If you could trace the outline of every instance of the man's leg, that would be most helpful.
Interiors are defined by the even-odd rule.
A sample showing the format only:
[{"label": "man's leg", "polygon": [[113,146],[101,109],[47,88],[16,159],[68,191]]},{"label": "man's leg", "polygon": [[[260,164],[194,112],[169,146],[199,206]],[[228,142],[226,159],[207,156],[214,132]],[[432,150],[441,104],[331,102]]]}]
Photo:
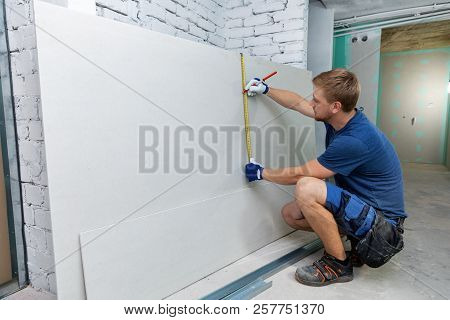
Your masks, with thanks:
[{"label": "man's leg", "polygon": [[293,201],[288,203],[282,208],[281,213],[282,216],[285,222],[290,226],[295,229],[301,230],[304,231],[314,232],[314,231],[310,226],[306,219],[305,219],[298,206],[296,202],[297,201]]},{"label": "man's leg", "polygon": [[[333,215],[325,206],[329,207],[328,202],[328,196],[332,196],[334,206],[337,194],[333,193],[327,194],[328,187],[326,183],[322,180],[310,177],[306,177],[297,182],[295,200],[298,207],[310,226],[323,242],[325,249],[324,256],[310,265],[298,267],[295,274],[296,279],[301,283],[312,286],[322,286],[334,283],[351,281],[353,278],[353,268],[351,262],[346,257],[338,226]],[[333,211],[335,207],[331,207]]]},{"label": "man's leg", "polygon": [[[304,217],[299,208],[295,200],[288,203],[281,209],[281,214],[285,222],[290,226],[295,229],[304,231],[313,232],[315,231],[311,227],[308,222]],[[340,237],[347,235],[339,229]]]},{"label": "man's leg", "polygon": [[346,259],[346,255],[337,224],[332,213],[325,208],[327,193],[326,185],[324,181],[316,178],[308,177],[304,177],[297,182],[295,200],[298,207],[310,226],[323,242],[326,252],[336,258],[342,261]]}]

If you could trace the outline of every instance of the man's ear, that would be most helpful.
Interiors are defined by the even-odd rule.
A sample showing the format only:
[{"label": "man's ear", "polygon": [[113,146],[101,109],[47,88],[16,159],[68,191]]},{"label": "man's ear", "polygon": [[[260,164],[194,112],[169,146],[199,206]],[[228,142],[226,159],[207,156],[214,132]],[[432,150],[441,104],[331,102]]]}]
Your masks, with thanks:
[{"label": "man's ear", "polygon": [[332,108],[332,113],[334,114],[340,111],[341,109],[342,111],[342,105],[339,101],[335,101],[334,103],[333,101]]}]

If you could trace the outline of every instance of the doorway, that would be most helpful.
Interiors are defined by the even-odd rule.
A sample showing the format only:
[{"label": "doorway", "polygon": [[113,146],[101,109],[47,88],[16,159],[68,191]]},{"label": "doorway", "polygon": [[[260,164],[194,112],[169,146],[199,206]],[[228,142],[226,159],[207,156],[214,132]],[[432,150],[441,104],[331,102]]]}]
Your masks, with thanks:
[{"label": "doorway", "polygon": [[380,91],[378,125],[394,144],[399,157],[402,162],[408,162],[434,164],[444,164],[447,150],[448,86],[450,67],[450,40],[447,35],[450,30],[450,21],[446,21],[429,23],[385,29],[382,33],[380,68]]},{"label": "doorway", "polygon": [[[11,257],[9,236],[8,219],[7,214],[6,195],[4,174],[2,157],[0,157],[0,286],[12,280],[12,272]],[[0,150],[0,156],[1,154],[1,148]]]}]

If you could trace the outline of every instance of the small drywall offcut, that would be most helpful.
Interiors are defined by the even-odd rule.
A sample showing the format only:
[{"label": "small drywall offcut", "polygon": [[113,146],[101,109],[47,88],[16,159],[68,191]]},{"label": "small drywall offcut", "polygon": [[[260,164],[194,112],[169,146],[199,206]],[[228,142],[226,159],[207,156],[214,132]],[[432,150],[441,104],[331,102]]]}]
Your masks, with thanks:
[{"label": "small drywall offcut", "polygon": [[[247,182],[242,169],[247,160],[243,122],[240,62],[239,54],[146,30],[141,28],[35,1],[35,9],[42,106],[56,270],[58,299],[109,298],[162,298],[291,232],[279,215],[283,204],[293,199],[291,187],[281,189],[264,181],[251,184]],[[293,167],[315,157],[314,121],[292,111],[286,112],[267,97],[250,98],[250,122],[253,127],[254,157],[268,166],[276,167],[281,156]],[[306,96],[312,92],[311,75],[306,71],[246,56],[247,78],[264,75],[274,70],[279,73],[269,81],[274,86],[289,89]],[[189,160],[189,156],[205,155],[197,139],[206,126],[209,131],[226,128],[238,128],[237,134],[219,135],[208,142],[208,159],[217,166],[212,173],[200,170],[200,161]],[[263,158],[265,152],[262,141],[269,130],[279,132],[290,127],[284,143],[272,141],[276,157]],[[156,158],[147,157],[142,144],[149,133],[160,142]],[[186,133],[180,147],[191,147],[192,153],[185,154],[171,135],[179,129]],[[195,165],[187,170],[176,170],[174,163],[181,158]],[[139,160],[143,155],[145,164],[159,164],[155,170],[144,171]],[[141,136],[142,128],[152,128]]]}]

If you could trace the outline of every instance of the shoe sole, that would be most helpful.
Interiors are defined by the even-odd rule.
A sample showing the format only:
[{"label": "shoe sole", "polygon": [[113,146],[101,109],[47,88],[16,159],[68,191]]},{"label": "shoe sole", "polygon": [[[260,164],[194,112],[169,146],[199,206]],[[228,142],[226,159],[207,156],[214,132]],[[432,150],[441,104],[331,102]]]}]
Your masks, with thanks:
[{"label": "shoe sole", "polygon": [[295,277],[298,282],[300,283],[308,286],[321,287],[336,283],[342,283],[349,282],[353,280],[353,275],[342,276],[337,278],[338,279],[329,280],[325,282],[312,282],[299,278],[297,273],[295,273]]}]

